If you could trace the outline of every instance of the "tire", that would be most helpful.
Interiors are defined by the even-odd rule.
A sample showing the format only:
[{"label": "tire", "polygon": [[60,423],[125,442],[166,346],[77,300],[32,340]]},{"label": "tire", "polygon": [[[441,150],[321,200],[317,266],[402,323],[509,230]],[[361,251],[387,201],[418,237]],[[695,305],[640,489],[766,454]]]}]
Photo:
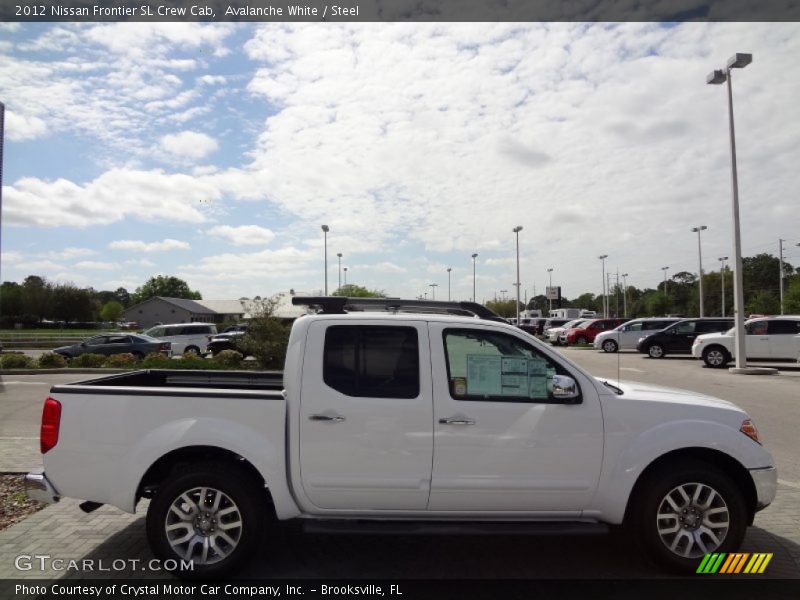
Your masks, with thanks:
[{"label": "tire", "polygon": [[711,346],[703,350],[702,357],[704,362],[708,367],[715,368],[724,368],[731,359],[730,355],[727,350],[720,346]]},{"label": "tire", "polygon": [[574,344],[579,345],[583,345],[587,344],[588,340],[585,336],[578,336],[575,340]]},{"label": "tire", "polygon": [[[173,471],[169,478],[159,489],[148,510],[146,525],[148,541],[154,554],[163,561],[194,560],[193,570],[177,570],[173,574],[184,579],[211,579],[227,576],[235,572],[250,558],[263,532],[264,515],[268,510],[266,495],[251,475],[236,465],[229,463],[211,463],[192,468],[187,472]],[[208,511],[201,514],[200,507],[201,493],[206,497],[204,503]]]},{"label": "tire", "polygon": [[669,464],[655,472],[638,487],[639,491],[631,501],[627,528],[645,554],[656,563],[678,572],[695,572],[706,553],[736,551],[743,540],[749,521],[743,494],[730,477],[712,464],[697,460],[684,460]]},{"label": "tire", "polygon": [[133,351],[135,352],[131,352],[132,356],[137,360],[141,360],[144,359],[144,354],[138,351]]},{"label": "tire", "polygon": [[618,345],[616,341],[611,339],[603,341],[601,346],[602,350],[607,353],[614,353],[618,351]]},{"label": "tire", "polygon": [[663,346],[659,344],[652,344],[647,347],[647,352],[650,358],[662,358],[665,354]]},{"label": "tire", "polygon": [[200,356],[200,349],[196,346],[192,345],[185,348],[183,354],[185,355],[188,353],[193,352],[198,356]]}]

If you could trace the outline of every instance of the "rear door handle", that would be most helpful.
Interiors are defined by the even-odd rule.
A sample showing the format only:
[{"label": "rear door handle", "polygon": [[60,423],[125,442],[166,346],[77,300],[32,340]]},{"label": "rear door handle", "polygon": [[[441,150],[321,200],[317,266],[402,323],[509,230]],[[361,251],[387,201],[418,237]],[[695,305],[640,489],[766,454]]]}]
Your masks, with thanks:
[{"label": "rear door handle", "polygon": [[476,423],[474,420],[466,418],[456,417],[451,418],[443,418],[439,419],[439,424],[458,425],[475,425]]},{"label": "rear door handle", "polygon": [[335,415],[313,414],[309,416],[309,420],[316,421],[324,421],[339,422],[345,420],[345,416]]}]

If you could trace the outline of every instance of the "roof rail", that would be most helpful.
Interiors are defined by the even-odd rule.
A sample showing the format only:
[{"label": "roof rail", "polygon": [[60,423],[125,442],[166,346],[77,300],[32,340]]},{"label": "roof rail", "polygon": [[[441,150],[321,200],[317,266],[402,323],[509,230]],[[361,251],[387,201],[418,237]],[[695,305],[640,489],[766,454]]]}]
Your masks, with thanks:
[{"label": "roof rail", "polygon": [[408,300],[397,298],[390,298],[326,296],[308,297],[294,296],[292,300],[292,305],[304,305],[320,309],[321,314],[339,314],[369,310],[381,309],[392,312],[430,313],[477,317],[481,319],[506,322],[506,320],[481,304],[473,302],[451,302],[431,300]]}]

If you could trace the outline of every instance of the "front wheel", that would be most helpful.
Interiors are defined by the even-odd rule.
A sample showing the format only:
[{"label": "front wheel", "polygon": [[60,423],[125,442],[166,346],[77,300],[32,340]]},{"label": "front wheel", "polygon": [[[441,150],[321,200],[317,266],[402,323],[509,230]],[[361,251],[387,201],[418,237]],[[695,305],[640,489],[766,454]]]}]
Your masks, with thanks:
[{"label": "front wheel", "polygon": [[583,345],[587,344],[588,340],[585,336],[578,336],[575,340],[575,344],[578,345]]},{"label": "front wheel", "polygon": [[663,347],[659,344],[653,344],[648,347],[648,355],[652,358],[661,358],[665,355]]},{"label": "front wheel", "polygon": [[744,538],[748,522],[748,515],[742,492],[726,474],[712,464],[699,461],[683,461],[669,465],[651,476],[631,503],[631,531],[647,554],[657,562],[672,569],[684,572],[695,571],[706,554],[718,552],[735,552]]},{"label": "front wheel", "polygon": [[146,523],[148,540],[155,555],[163,561],[191,561],[191,568],[178,570],[173,574],[184,579],[202,579],[222,577],[234,573],[251,556],[262,530],[264,514],[267,508],[265,495],[250,475],[236,465],[222,464],[208,464],[181,474],[176,473],[160,487],[148,510]]},{"label": "front wheel", "polygon": [[718,346],[712,346],[704,350],[702,356],[704,363],[711,368],[724,368],[730,360],[730,356],[726,350]]},{"label": "front wheel", "polygon": [[617,352],[618,348],[616,341],[610,339],[606,340],[602,343],[602,350],[607,353],[612,353]]}]

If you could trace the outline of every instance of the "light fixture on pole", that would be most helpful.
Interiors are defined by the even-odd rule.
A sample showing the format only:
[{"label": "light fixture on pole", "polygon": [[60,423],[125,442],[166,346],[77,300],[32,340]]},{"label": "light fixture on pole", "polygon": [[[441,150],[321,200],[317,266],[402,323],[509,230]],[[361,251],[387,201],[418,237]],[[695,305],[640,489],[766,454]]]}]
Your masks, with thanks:
[{"label": "light fixture on pole", "polygon": [[432,300],[435,300],[435,287],[439,286],[437,285],[439,284],[433,283],[428,285],[432,288]]},{"label": "light fixture on pole", "polygon": [[701,231],[706,230],[708,226],[702,225],[691,229],[692,232],[696,232],[698,236],[698,245],[699,267],[699,314],[700,318],[704,318],[703,289],[703,276],[702,263],[701,240]]},{"label": "light fixture on pole", "polygon": [[627,318],[627,281],[626,279],[628,275],[627,273],[623,273],[621,276],[623,279],[623,302],[624,318]]},{"label": "light fixture on pole", "polygon": [[609,256],[604,254],[598,257],[602,263],[602,270],[603,292],[602,290],[603,296],[603,317],[606,318],[608,317],[606,303],[606,280],[604,264],[605,260]]},{"label": "light fixture on pole", "polygon": [[322,225],[321,228],[324,234],[324,262],[325,276],[324,295],[327,296],[328,294],[328,277],[327,254],[327,234],[329,231],[328,225]]},{"label": "light fixture on pole", "polygon": [[342,253],[337,253],[338,261],[338,285],[339,289],[341,289],[342,281],[342,268],[341,263]]},{"label": "light fixture on pole", "polygon": [[505,301],[505,294],[509,291],[507,290],[500,290],[501,295],[501,299],[504,303]]},{"label": "light fixture on pole", "polygon": [[729,127],[732,183],[732,201],[734,244],[734,311],[735,369],[743,369],[746,365],[746,356],[744,322],[744,301],[739,210],[738,176],[737,171],[734,120],[732,94],[732,68],[743,68],[752,62],[752,54],[737,53],[728,60],[726,69],[713,71],[707,78],[707,84],[721,84],[727,81]]},{"label": "light fixture on pole", "polygon": [[519,232],[524,228],[521,226],[515,226],[512,231],[516,234],[516,283],[514,284],[516,287],[516,323],[519,324],[520,300],[520,276],[519,253]]},{"label": "light fixture on pole", "polygon": [[725,261],[729,259],[726,255],[725,257],[719,257],[718,259],[721,264],[720,274],[721,272],[721,299],[722,303],[721,310],[721,316],[725,318],[725,286],[724,282],[725,268]]},{"label": "light fixture on pole", "polygon": [[665,266],[660,269],[663,271],[663,275],[664,281],[663,283],[664,287],[664,294],[666,298],[668,296],[667,283],[667,270],[671,267],[667,266]]},{"label": "light fixture on pole", "polygon": [[448,279],[448,303],[451,299],[451,274],[452,268],[447,267]]},{"label": "light fixture on pole", "polygon": [[473,264],[473,302],[477,302],[476,297],[476,259],[478,255],[478,253],[474,253],[472,254]]},{"label": "light fixture on pole", "polygon": [[[552,291],[552,276],[553,268],[548,268],[547,271],[549,275],[549,286]],[[549,307],[549,311],[552,311],[552,298],[548,298]],[[552,294],[551,290],[548,295]]]},{"label": "light fixture on pole", "polygon": [[347,287],[347,277],[348,267],[343,267],[344,277],[344,286]]}]

